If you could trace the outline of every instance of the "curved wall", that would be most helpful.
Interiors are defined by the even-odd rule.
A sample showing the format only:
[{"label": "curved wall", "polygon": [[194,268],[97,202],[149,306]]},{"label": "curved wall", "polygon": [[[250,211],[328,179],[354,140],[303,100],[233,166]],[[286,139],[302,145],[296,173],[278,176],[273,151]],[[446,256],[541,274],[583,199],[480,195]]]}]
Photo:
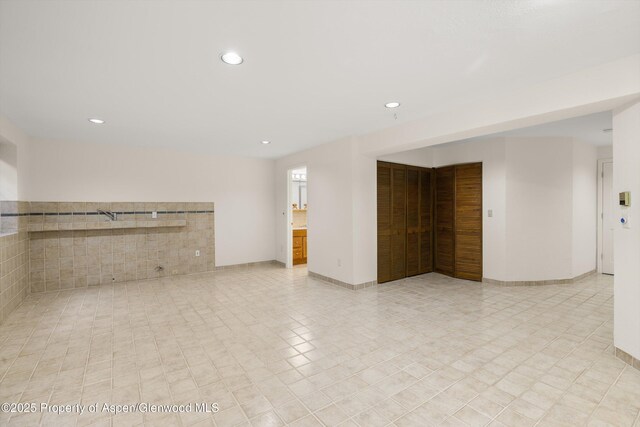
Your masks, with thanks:
[{"label": "curved wall", "polygon": [[524,138],[499,137],[429,147],[404,153],[381,157],[381,160],[419,163],[430,168],[462,163],[483,162],[483,274],[485,278],[505,282],[565,280],[593,271],[596,267],[596,237],[597,151],[596,147],[568,138]]}]

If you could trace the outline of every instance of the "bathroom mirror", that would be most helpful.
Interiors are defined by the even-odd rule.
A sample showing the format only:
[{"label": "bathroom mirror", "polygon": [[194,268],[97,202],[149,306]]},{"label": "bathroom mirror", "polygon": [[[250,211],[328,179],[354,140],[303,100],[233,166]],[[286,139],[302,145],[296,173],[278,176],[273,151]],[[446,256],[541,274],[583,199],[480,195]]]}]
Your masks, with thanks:
[{"label": "bathroom mirror", "polygon": [[297,209],[306,209],[307,199],[307,181],[306,170],[302,169],[300,170],[294,170],[292,173],[292,193],[291,197],[292,203],[292,207],[293,209],[295,204]]}]

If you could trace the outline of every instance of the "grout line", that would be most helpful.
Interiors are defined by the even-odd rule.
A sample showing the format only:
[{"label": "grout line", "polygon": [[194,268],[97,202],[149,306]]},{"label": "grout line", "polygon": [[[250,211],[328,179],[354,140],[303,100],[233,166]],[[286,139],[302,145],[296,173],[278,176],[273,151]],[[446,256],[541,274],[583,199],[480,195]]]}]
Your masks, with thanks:
[{"label": "grout line", "polygon": [[611,383],[607,389],[607,390],[598,402],[594,409],[588,414],[588,416],[587,420],[589,421],[595,412],[600,406],[607,396],[611,390],[615,385],[618,381],[624,372],[628,367],[629,366],[626,366],[621,369],[619,374],[617,375],[615,380]]},{"label": "grout line", "polygon": [[[70,300],[67,298],[66,302],[57,319],[56,324],[52,331],[47,338],[47,341],[38,359],[38,361],[35,365],[20,395],[20,399],[17,401],[21,401],[21,398],[23,395],[39,365],[45,352],[47,347],[56,328],[60,324],[60,319]],[[21,348],[21,350],[13,361],[11,367],[13,365],[26,345],[31,339],[37,327],[41,320],[39,320],[33,328],[32,332]],[[47,402],[49,402],[53,393],[53,389],[49,394],[49,398]],[[41,421],[43,417],[43,413],[40,413],[38,419]],[[10,423],[14,415],[11,415],[8,420]],[[46,310],[43,314],[47,314]],[[58,373],[59,376],[60,369],[59,368]],[[15,414],[20,414],[20,411]],[[40,315],[40,319],[43,317]],[[32,308],[30,311],[34,310]],[[10,368],[6,371],[8,372]]]}]

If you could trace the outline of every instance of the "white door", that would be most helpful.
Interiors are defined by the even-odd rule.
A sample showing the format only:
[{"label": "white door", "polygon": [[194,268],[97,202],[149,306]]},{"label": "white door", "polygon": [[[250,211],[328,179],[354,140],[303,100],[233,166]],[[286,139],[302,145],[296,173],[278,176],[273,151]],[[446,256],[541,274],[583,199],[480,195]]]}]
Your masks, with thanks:
[{"label": "white door", "polygon": [[603,162],[602,189],[602,252],[601,256],[602,262],[602,273],[609,274],[614,274],[613,253],[613,241],[614,227],[616,223],[614,215],[615,211],[616,201],[613,192],[613,162]]}]

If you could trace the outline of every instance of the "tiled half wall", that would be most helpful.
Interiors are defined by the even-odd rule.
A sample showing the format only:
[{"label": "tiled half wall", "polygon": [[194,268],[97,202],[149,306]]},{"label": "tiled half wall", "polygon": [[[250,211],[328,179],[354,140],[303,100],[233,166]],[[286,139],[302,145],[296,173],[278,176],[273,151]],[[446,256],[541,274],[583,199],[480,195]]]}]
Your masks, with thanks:
[{"label": "tiled half wall", "polygon": [[[210,271],[215,270],[214,219],[214,203],[147,203],[125,202],[102,203],[84,202],[23,202],[15,204],[14,212],[1,211],[3,222],[21,224],[28,237],[28,280],[30,293],[93,286],[101,284]],[[118,216],[116,221],[109,220],[105,215],[99,214],[98,210],[112,211]],[[153,212],[157,212],[157,218],[153,218]]]},{"label": "tiled half wall", "polygon": [[[0,216],[0,323],[4,322],[6,318],[24,299],[28,293],[29,277],[29,255],[28,250],[29,244],[27,228],[27,218],[15,216],[5,222]],[[0,213],[7,211],[18,212],[18,202],[0,202]],[[26,204],[22,203],[20,208],[24,209]]]}]

